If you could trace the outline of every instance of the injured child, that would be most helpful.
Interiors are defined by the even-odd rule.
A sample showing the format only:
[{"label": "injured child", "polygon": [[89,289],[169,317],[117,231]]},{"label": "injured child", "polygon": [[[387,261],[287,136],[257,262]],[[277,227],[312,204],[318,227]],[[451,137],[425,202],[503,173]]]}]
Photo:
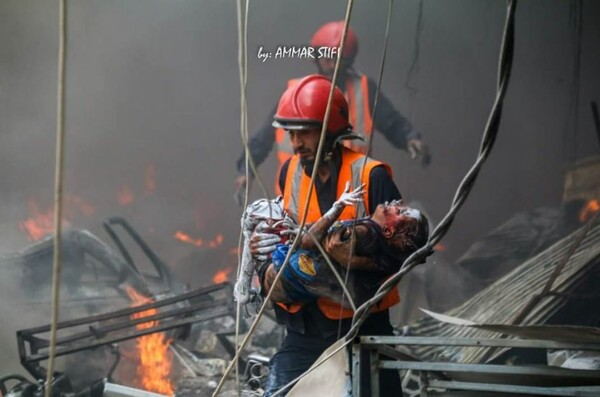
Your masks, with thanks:
[{"label": "injured child", "polygon": [[419,211],[403,205],[401,201],[380,204],[371,216],[356,220],[337,221],[346,206],[355,205],[362,200],[364,185],[351,192],[347,183],[345,191],[328,212],[301,234],[298,248],[292,254],[277,285],[272,285],[275,276],[284,263],[291,246],[291,237],[300,232],[297,225],[284,211],[281,197],[275,200],[259,200],[248,207],[242,219],[244,239],[244,251],[242,257],[242,271],[234,289],[235,299],[242,303],[250,300],[250,278],[256,269],[265,292],[273,288],[272,300],[284,303],[313,301],[320,297],[326,297],[351,309],[339,280],[346,280],[345,286],[356,306],[370,299],[381,284],[388,277],[398,271],[405,259],[427,242],[429,231],[427,218]]}]

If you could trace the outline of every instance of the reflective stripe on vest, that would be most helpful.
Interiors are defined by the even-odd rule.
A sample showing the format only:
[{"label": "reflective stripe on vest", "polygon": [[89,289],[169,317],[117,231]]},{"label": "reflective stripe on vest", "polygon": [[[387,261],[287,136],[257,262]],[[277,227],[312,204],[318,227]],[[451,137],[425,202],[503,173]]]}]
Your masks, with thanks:
[{"label": "reflective stripe on vest", "polygon": [[351,79],[346,83],[346,95],[348,99],[350,120],[354,130],[359,135],[364,138],[364,142],[359,140],[349,140],[344,142],[344,145],[358,152],[366,154],[368,139],[372,129],[372,118],[369,100],[369,95],[368,80],[365,75],[361,74]]},{"label": "reflective stripe on vest", "polygon": [[[307,224],[313,223],[322,217],[315,188],[313,189],[310,199],[307,197],[310,183],[310,177],[306,175],[299,161],[299,156],[292,156],[287,171],[284,195],[284,208],[292,216],[300,224],[306,202],[310,200],[306,220]],[[365,156],[344,147],[342,154],[342,162],[338,178],[337,197],[341,196],[347,181],[351,181],[352,189],[363,183],[366,185],[363,201],[363,205],[356,208],[352,206],[346,206],[339,218],[341,220],[355,219],[355,211],[359,211],[358,218],[368,215],[369,201],[368,191],[371,170],[376,166],[383,165],[391,176],[391,169],[387,164],[368,158],[365,165],[363,175],[361,172]],[[353,310],[345,309],[337,303],[324,298],[319,298],[316,302],[325,316],[331,319],[348,318],[353,316]],[[382,301],[371,310],[374,312],[383,310],[399,302],[399,296],[395,287]],[[284,309],[292,313],[297,312],[300,308],[299,304],[288,305],[278,304]]]},{"label": "reflective stripe on vest", "polygon": [[[372,120],[369,101],[369,97],[368,78],[361,74],[357,76],[349,76],[346,85],[346,96],[348,101],[350,122],[355,132],[359,135],[365,138],[365,142],[358,140],[347,140],[343,142],[345,146],[361,153],[366,153],[367,147],[367,140],[372,128]],[[280,166],[293,155],[293,149],[287,133],[282,128],[277,128],[275,132],[275,141],[277,145],[277,154]],[[292,79],[288,81],[288,88],[292,87],[300,79]]]}]

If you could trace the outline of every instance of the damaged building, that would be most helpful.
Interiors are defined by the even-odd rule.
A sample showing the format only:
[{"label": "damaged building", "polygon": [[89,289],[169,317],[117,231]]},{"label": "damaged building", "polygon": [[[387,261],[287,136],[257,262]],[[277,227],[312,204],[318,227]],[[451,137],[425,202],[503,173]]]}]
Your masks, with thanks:
[{"label": "damaged building", "polygon": [[[236,303],[233,290],[244,259],[244,203],[275,196],[284,144],[274,139],[251,163],[242,161],[253,137],[271,129],[273,108],[291,80],[321,71],[318,57],[274,55],[284,48],[313,49],[310,36],[329,21],[343,21],[356,33],[353,63],[337,65],[371,77],[344,100],[357,104],[360,88],[370,95],[365,110],[379,101],[379,114],[369,114],[373,135],[359,130],[370,124],[353,113],[347,117],[355,131],[363,133],[371,157],[388,164],[404,203],[428,217],[430,237],[418,264],[408,260],[387,276],[397,278],[400,303],[389,308],[393,336],[341,334],[328,359],[296,383],[288,396],[600,396],[600,140],[598,105],[600,88],[600,3],[592,0],[410,0],[383,2],[266,0],[258,2],[135,0],[126,1],[2,0],[0,4],[0,313],[0,397],[142,397],[262,396],[267,388],[271,360],[289,333],[277,320],[276,311],[254,276],[250,302]],[[401,125],[382,121],[390,107],[396,109],[409,137],[420,139],[428,151],[412,153],[408,138],[400,143],[383,130]],[[399,373],[402,390],[381,390],[378,379],[390,372]],[[53,279],[58,257],[61,268],[59,279]]]}]

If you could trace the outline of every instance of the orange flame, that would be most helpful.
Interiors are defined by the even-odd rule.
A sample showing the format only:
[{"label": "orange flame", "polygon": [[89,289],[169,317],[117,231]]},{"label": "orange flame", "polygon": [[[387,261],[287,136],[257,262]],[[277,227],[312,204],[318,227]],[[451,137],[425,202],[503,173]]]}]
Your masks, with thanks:
[{"label": "orange flame", "polygon": [[209,247],[214,248],[215,248],[221,245],[222,244],[224,239],[222,234],[218,234],[215,238],[208,243]]},{"label": "orange flame", "polygon": [[148,165],[146,169],[145,176],[145,191],[144,191],[146,195],[152,195],[155,193],[156,189],[156,176],[155,169],[154,165]]},{"label": "orange flame", "polygon": [[443,243],[439,243],[434,246],[434,251],[445,251],[447,249],[446,245],[442,244]]},{"label": "orange flame", "polygon": [[200,247],[207,246],[211,248],[216,248],[222,245],[224,238],[222,234],[217,234],[214,239],[207,241],[202,240],[204,239],[198,238],[194,238],[187,234],[181,231],[176,231],[173,237],[177,240]]},{"label": "orange flame", "polygon": [[119,204],[124,206],[129,204],[133,202],[134,200],[134,196],[133,192],[130,187],[126,185],[122,185],[118,192],[117,193],[117,199]]},{"label": "orange flame", "polygon": [[588,201],[585,207],[580,211],[579,215],[579,219],[582,223],[587,221],[594,214],[599,211],[600,211],[600,203],[597,199],[593,199]]},{"label": "orange flame", "polygon": [[94,207],[90,204],[84,201],[81,197],[75,196],[69,196],[71,195],[65,197],[65,201],[66,211],[67,216],[72,217],[74,216],[74,210],[76,209],[84,215],[88,216],[93,215],[95,211]]},{"label": "orange flame", "polygon": [[28,234],[29,240],[36,241],[53,232],[54,228],[54,214],[52,209],[44,212],[40,211],[39,206],[34,199],[28,200],[28,205],[31,216],[24,221],[19,223],[20,228]]},{"label": "orange flame", "polygon": [[229,281],[229,275],[233,270],[232,266],[227,268],[219,271],[214,275],[212,279],[213,283],[218,284],[228,281]]},{"label": "orange flame", "polygon": [[[50,208],[46,210],[41,210],[39,205],[35,199],[29,199],[28,202],[30,217],[24,221],[20,222],[19,226],[23,231],[27,233],[29,240],[36,241],[54,232],[54,209]],[[86,202],[82,198],[75,196],[65,195],[63,201],[63,213],[62,226],[66,227],[70,226],[70,221],[79,213],[88,216],[92,215],[95,210],[93,206]]]},{"label": "orange flame", "polygon": [[191,244],[196,246],[201,247],[205,244],[204,243],[202,239],[195,239],[193,238],[189,235],[181,231],[177,231],[174,236],[174,238],[180,241]]},{"label": "orange flame", "polygon": [[[171,342],[170,338],[166,340],[165,333],[158,332],[138,337],[137,344],[140,356],[140,365],[137,369],[137,373],[142,387],[146,390],[171,396],[175,393],[169,377],[171,370],[172,358],[168,350]],[[133,306],[140,306],[153,300],[139,294],[132,288],[126,286],[126,291],[133,301]],[[136,319],[154,315],[157,313],[157,309],[149,309],[147,310],[133,314],[131,318]],[[137,324],[136,328],[140,330],[150,328],[158,325],[158,321],[150,321],[141,324]]]}]

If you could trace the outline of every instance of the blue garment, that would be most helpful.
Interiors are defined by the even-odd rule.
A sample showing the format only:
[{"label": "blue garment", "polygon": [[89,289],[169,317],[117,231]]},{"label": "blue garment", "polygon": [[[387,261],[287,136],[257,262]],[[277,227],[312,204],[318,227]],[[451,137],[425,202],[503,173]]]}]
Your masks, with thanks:
[{"label": "blue garment", "polygon": [[[286,292],[291,299],[298,302],[309,302],[317,300],[317,296],[308,291],[305,286],[311,284],[317,274],[320,267],[320,256],[314,251],[302,249],[298,249],[291,254],[289,263],[285,268],[283,272],[282,277]],[[285,261],[291,246],[284,244],[279,244],[272,255],[272,260],[275,270],[279,271]]]}]

